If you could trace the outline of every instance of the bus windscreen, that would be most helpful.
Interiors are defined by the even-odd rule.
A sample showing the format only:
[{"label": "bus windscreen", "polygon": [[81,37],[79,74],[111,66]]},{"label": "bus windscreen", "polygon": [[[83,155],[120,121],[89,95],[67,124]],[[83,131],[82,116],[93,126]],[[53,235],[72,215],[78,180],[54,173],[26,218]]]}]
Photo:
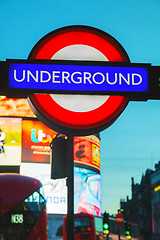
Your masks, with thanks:
[{"label": "bus windscreen", "polygon": [[74,228],[76,233],[85,232],[86,232],[90,231],[91,227],[91,224],[90,217],[84,217],[82,218],[75,218],[74,221]]}]

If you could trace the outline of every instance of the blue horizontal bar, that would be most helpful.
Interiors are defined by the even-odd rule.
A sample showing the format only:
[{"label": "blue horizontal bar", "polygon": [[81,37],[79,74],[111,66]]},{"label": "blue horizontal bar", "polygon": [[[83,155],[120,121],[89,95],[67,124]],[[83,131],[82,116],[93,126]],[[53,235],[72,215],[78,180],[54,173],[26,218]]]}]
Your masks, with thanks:
[{"label": "blue horizontal bar", "polygon": [[148,71],[147,67],[131,66],[101,66],[79,65],[57,64],[48,64],[26,63],[9,63],[8,84],[9,88],[14,89],[24,89],[60,91],[91,92],[104,92],[108,91],[112,92],[149,92],[149,82]]}]

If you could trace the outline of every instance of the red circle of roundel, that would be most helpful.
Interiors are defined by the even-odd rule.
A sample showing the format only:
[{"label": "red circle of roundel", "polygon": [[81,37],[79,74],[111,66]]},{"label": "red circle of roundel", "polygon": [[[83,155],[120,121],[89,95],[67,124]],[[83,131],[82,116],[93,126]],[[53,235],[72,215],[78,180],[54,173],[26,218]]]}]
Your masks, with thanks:
[{"label": "red circle of roundel", "polygon": [[[29,97],[29,101],[31,105],[33,111],[40,119],[43,122],[51,128],[58,131],[62,133],[68,133],[71,131],[76,135],[85,135],[95,133],[104,129],[110,126],[114,122],[124,109],[128,103],[128,97],[118,96],[109,96],[105,103],[99,107],[93,110],[86,112],[75,112],[64,108],[54,101],[52,97],[48,94],[34,94]],[[35,45],[30,54],[28,58],[31,59],[50,59],[59,51],[64,48],[68,46],[75,45],[86,45],[94,48],[99,51],[110,61],[129,62],[129,59],[127,54],[121,45],[112,37],[108,34],[98,29],[92,27],[84,26],[70,26],[58,29],[50,33],[45,36]]]}]

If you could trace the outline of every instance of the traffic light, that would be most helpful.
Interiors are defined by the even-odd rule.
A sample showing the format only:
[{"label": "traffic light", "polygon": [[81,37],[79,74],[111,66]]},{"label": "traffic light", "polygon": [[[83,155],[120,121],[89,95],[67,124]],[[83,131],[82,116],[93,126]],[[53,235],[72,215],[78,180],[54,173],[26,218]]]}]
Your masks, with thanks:
[{"label": "traffic light", "polygon": [[130,223],[128,222],[126,222],[125,227],[125,231],[126,237],[127,239],[131,239],[131,230]]},{"label": "traffic light", "polygon": [[51,146],[52,152],[52,157],[51,174],[51,179],[56,179],[63,178],[67,177],[68,173],[67,172],[67,138],[63,136],[61,137],[62,136],[54,138],[50,146]]},{"label": "traffic light", "polygon": [[105,212],[104,211],[103,218],[103,232],[108,235],[109,233],[109,214]]}]

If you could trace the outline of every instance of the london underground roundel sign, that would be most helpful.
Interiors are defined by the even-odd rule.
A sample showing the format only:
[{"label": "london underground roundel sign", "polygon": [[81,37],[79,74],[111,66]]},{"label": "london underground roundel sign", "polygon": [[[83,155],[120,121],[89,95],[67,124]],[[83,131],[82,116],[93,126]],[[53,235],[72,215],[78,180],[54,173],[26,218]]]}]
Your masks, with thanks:
[{"label": "london underground roundel sign", "polygon": [[[128,97],[120,96],[88,95],[83,95],[75,94],[71,95],[65,94],[34,94],[29,97],[30,105],[33,111],[38,118],[49,127],[61,133],[79,135],[87,135],[99,132],[110,126],[115,121],[125,108],[128,102]],[[121,45],[110,35],[96,28],[85,26],[68,26],[56,30],[43,37],[34,47],[30,52],[29,59],[77,60],[103,61],[129,62],[129,57]]]}]

